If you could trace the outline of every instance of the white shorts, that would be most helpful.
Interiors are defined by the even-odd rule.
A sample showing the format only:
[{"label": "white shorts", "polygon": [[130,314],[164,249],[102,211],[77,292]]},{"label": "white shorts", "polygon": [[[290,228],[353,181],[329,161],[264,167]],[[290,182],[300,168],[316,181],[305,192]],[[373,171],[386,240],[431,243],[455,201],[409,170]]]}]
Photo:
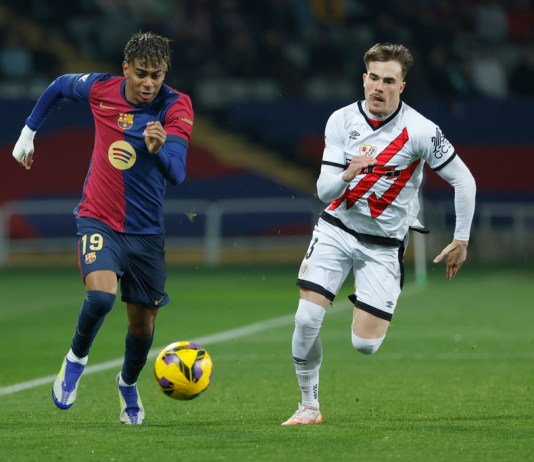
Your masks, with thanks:
[{"label": "white shorts", "polygon": [[321,219],[315,227],[310,245],[300,267],[297,284],[301,288],[311,290],[320,294],[333,302],[351,269],[353,270],[356,290],[354,295],[349,297],[356,307],[383,319],[391,320],[399,297],[401,292],[404,274],[403,264],[404,246],[397,247],[366,243],[345,231]]}]

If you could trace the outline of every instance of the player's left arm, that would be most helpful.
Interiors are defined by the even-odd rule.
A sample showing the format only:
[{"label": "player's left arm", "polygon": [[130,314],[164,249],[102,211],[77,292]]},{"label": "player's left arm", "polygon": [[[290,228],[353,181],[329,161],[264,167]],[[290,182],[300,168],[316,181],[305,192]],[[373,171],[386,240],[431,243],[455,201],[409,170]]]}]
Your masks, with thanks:
[{"label": "player's left arm", "polygon": [[473,176],[468,168],[462,160],[456,155],[444,166],[436,171],[438,175],[452,185],[455,191],[455,197],[454,201],[455,205],[456,221],[454,237],[451,243],[443,249],[441,253],[434,259],[434,263],[438,263],[445,259],[446,263],[446,276],[448,280],[452,279],[456,274],[466,259],[469,236],[475,208],[476,184]]},{"label": "player's left arm", "polygon": [[174,102],[165,115],[164,126],[159,122],[154,122],[147,124],[145,131],[145,141],[149,152],[156,155],[156,160],[159,168],[164,176],[171,184],[176,185],[180,184],[185,179],[186,171],[186,157],[193,126],[193,111],[190,98],[184,94],[180,94],[180,97]]},{"label": "player's left arm", "polygon": [[[177,186],[185,180],[185,162],[187,155],[187,150],[188,144],[183,140],[178,137],[168,137],[160,149],[154,152],[150,151],[153,154],[155,154],[158,165],[166,180],[174,186]],[[148,142],[146,146],[150,149]]]}]

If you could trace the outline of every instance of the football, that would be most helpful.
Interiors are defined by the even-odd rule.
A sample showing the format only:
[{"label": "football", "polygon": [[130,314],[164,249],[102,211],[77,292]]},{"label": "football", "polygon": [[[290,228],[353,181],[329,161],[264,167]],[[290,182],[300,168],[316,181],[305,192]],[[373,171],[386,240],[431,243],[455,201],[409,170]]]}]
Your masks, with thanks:
[{"label": "football", "polygon": [[196,398],[205,391],[211,383],[213,362],[209,354],[206,350],[191,342],[187,341],[178,341],[171,344],[161,350],[155,361],[154,369],[155,377],[158,387],[168,396],[177,400],[190,400]]}]

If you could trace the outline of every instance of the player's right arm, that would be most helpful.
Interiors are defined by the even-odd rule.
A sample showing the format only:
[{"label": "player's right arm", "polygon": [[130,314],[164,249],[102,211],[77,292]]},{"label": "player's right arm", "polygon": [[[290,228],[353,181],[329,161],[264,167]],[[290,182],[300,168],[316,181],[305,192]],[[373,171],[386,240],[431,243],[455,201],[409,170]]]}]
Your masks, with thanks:
[{"label": "player's right arm", "polygon": [[326,125],[325,132],[325,144],[320,175],[317,181],[317,192],[320,200],[327,203],[337,199],[343,194],[350,183],[365,168],[376,163],[375,159],[369,156],[355,155],[347,166],[346,161],[343,138],[343,124],[342,111],[336,111],[329,119]]},{"label": "player's right arm", "polygon": [[78,100],[82,100],[87,98],[88,90],[99,74],[66,74],[56,78],[47,88],[40,97],[33,109],[30,115],[27,119],[12,153],[13,157],[26,169],[30,169],[33,162],[34,146],[33,140],[37,131],[51,112],[65,99]]}]

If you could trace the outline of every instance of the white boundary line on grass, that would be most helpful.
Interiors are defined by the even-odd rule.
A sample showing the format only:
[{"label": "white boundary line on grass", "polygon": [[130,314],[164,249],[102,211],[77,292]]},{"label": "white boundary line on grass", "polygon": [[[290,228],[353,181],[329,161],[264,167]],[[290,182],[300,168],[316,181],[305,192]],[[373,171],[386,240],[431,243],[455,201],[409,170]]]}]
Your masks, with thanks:
[{"label": "white boundary line on grass", "polygon": [[[252,334],[287,325],[294,322],[294,313],[278,317],[217,333],[193,339],[191,341],[202,346],[226,341],[247,336]],[[52,384],[58,375],[56,374],[0,388],[0,396],[13,394],[42,385]],[[93,365],[88,365],[84,371],[84,375],[90,374],[107,370],[121,366],[123,362],[123,358],[116,359]],[[341,312],[353,307],[347,300],[340,303],[336,303],[335,308],[330,313],[330,315]],[[403,290],[403,296],[405,297],[423,290],[414,285],[410,285]],[[152,359],[156,357],[159,352],[163,347],[152,348],[147,359]]]}]

